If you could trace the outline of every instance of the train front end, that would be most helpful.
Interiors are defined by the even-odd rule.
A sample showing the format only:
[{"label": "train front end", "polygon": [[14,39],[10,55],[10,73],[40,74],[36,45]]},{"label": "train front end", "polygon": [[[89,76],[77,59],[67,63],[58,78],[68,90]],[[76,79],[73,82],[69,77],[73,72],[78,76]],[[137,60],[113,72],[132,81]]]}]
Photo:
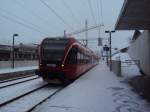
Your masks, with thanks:
[{"label": "train front end", "polygon": [[69,39],[67,38],[48,38],[44,39],[40,46],[39,51],[39,68],[36,72],[36,74],[38,74],[40,76],[46,81],[51,83],[56,82],[63,82],[65,78],[65,75],[63,71],[63,66],[62,64],[63,58],[65,54],[66,47],[68,43]]}]

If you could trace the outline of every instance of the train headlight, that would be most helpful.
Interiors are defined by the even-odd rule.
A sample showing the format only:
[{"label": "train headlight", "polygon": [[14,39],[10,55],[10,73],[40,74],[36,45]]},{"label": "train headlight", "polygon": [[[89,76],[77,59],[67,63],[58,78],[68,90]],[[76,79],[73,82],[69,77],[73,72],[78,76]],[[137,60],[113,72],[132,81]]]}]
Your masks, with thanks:
[{"label": "train headlight", "polygon": [[61,66],[63,69],[64,65],[64,64],[62,64]]}]

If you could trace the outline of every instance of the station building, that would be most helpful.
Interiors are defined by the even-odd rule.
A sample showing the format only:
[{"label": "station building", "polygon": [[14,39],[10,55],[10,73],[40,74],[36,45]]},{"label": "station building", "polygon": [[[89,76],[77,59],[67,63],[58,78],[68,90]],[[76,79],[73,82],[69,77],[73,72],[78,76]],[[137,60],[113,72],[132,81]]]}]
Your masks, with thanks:
[{"label": "station building", "polygon": [[[27,45],[20,43],[19,45],[15,45],[14,48],[14,54],[15,60],[37,60],[38,56],[38,49],[37,45],[30,44],[29,46],[29,44]],[[12,46],[8,45],[0,45],[0,61],[10,61],[12,58]]]},{"label": "station building", "polygon": [[124,0],[124,3],[117,21],[115,28],[117,30],[135,30],[135,32],[133,36],[132,42],[129,48],[128,52],[130,56],[133,60],[139,60],[140,64],[138,65],[143,74],[148,75],[150,76],[150,68],[149,70],[150,64],[150,0]]}]

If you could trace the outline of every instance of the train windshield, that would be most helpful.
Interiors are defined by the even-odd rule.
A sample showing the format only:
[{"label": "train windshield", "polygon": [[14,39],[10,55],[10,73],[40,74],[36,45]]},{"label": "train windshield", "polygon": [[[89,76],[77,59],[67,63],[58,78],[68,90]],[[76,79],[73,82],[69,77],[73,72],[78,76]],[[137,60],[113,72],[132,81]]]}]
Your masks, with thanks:
[{"label": "train windshield", "polygon": [[54,66],[58,64],[61,60],[63,56],[65,48],[66,44],[67,46],[68,39],[62,38],[49,38],[48,40],[48,38],[44,40],[42,44],[42,49],[41,53],[43,54],[41,54],[42,62],[45,64],[49,64],[50,66]]}]

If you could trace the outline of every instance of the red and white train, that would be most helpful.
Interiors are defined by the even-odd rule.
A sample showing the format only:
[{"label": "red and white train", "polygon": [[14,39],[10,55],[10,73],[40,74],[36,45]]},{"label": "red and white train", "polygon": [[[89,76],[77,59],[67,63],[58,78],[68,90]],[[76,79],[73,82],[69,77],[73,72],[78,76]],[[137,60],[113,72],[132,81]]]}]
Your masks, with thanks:
[{"label": "red and white train", "polygon": [[75,39],[70,37],[68,38],[58,37],[56,38],[45,38],[42,42],[39,47],[39,67],[35,74],[37,74],[43,78],[44,80],[49,81],[54,80],[58,80],[64,83],[67,83],[75,79],[93,67],[98,64],[99,60],[99,57],[93,53],[94,52],[87,48]]}]

